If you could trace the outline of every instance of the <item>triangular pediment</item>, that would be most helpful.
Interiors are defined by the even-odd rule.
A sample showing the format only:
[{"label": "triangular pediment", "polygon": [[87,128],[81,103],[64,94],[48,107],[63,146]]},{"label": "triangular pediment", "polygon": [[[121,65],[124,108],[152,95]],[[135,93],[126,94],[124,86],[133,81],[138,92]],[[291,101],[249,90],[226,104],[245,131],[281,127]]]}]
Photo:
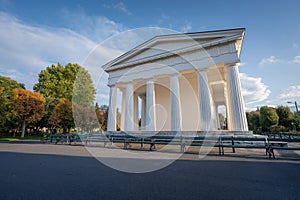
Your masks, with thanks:
[{"label": "triangular pediment", "polygon": [[210,46],[217,45],[231,41],[237,41],[237,50],[239,54],[241,47],[245,29],[241,28],[239,29],[235,29],[215,31],[201,32],[193,33],[177,34],[165,35],[157,36],[147,41],[133,49],[127,52],[106,64],[103,67],[106,72],[117,70],[122,68],[127,67],[133,66],[139,63],[146,62],[159,58],[167,57],[173,54],[177,54],[181,52],[189,51],[198,48],[206,48]]}]

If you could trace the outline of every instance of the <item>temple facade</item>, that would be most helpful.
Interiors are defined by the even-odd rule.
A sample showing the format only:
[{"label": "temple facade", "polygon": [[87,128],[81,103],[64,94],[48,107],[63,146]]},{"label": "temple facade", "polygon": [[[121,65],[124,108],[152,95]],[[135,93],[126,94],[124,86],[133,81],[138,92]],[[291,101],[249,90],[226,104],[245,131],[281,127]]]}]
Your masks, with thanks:
[{"label": "temple facade", "polygon": [[239,67],[241,50],[245,29],[237,29],[179,34],[157,36],[151,39],[104,65],[103,68],[109,75],[108,85],[110,90],[108,121],[108,131],[116,131],[117,111],[117,102],[121,102],[118,107],[121,112],[120,129],[126,131],[137,131],[141,130],[154,131],[213,131],[221,128],[219,117],[220,106],[222,106],[227,118],[227,130],[232,131],[249,131],[246,118],[239,74]]}]

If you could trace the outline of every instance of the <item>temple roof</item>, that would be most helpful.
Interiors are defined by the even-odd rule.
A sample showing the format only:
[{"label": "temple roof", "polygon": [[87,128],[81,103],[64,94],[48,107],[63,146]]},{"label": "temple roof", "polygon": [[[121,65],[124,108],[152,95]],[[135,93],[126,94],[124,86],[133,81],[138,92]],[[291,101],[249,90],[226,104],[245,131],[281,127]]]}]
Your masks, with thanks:
[{"label": "temple roof", "polygon": [[171,56],[175,54],[180,54],[200,49],[207,48],[229,42],[235,41],[237,45],[236,45],[238,56],[240,55],[245,28],[240,28],[236,29],[219,30],[211,31],[199,32],[176,34],[162,35],[156,36],[116,58],[101,67],[107,72],[113,71],[132,66],[147,62],[152,62],[158,59]]}]

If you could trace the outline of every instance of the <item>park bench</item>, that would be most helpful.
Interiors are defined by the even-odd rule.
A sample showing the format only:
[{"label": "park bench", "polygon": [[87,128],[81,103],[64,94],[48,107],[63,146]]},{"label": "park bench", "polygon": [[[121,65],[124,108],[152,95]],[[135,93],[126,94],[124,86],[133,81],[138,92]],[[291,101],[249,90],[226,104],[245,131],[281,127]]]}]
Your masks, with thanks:
[{"label": "park bench", "polygon": [[145,145],[149,145],[149,150],[151,151],[157,148],[157,145],[176,145],[180,146],[180,152],[185,152],[187,146],[214,147],[218,147],[220,156],[225,154],[224,148],[231,148],[233,153],[235,153],[237,149],[265,149],[266,155],[267,156],[275,158],[274,150],[300,150],[300,147],[289,147],[287,143],[294,142],[300,142],[300,138],[292,138],[288,137],[282,138],[269,138],[266,136],[238,135],[222,135],[217,136],[212,134],[208,135],[183,135],[186,133],[180,134],[171,134],[162,132],[155,135],[147,134],[141,134],[121,132],[107,132],[99,134],[54,134],[46,135],[42,140],[43,143],[48,142],[57,144],[59,142],[70,144],[74,143],[79,140],[83,142],[86,145],[103,143],[105,148],[109,144],[117,143],[122,144],[124,149],[128,149],[133,144],[140,144],[142,149]]},{"label": "park bench", "polygon": [[126,150],[131,143],[141,143],[141,147],[146,144],[150,144],[150,150],[154,150],[156,145],[180,145],[180,152],[185,152],[187,146],[196,146],[219,147],[219,155],[224,155],[225,153],[224,148],[232,148],[232,152],[235,153],[237,148],[256,149],[265,149],[266,155],[267,156],[275,158],[274,149],[281,150],[300,150],[300,148],[296,147],[288,147],[288,142],[300,142],[300,139],[292,139],[288,138],[282,139],[268,139],[267,137],[259,136],[252,137],[238,136],[237,137],[231,136],[222,136],[218,137],[210,136],[206,137],[202,136],[190,137],[166,135],[156,135],[148,137],[134,136],[123,134],[108,134],[112,143],[124,143],[124,147]]},{"label": "park bench", "polygon": [[80,139],[78,135],[76,134],[47,134],[42,137],[44,138],[41,138],[41,142],[44,143],[53,143],[58,144],[59,142],[64,143],[70,144],[75,143]]},{"label": "park bench", "polygon": [[44,143],[54,143],[55,141],[56,145],[61,139],[61,136],[58,134],[47,134],[42,137],[44,138],[41,138],[41,142]]}]

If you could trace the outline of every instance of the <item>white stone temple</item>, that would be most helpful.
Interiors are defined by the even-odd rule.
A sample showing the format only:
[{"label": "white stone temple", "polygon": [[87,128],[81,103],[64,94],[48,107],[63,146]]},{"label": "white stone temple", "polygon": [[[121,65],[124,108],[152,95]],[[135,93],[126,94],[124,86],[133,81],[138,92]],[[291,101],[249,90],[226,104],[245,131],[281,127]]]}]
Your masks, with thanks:
[{"label": "white stone temple", "polygon": [[104,65],[103,68],[109,75],[108,85],[110,89],[110,94],[108,120],[108,131],[116,131],[117,112],[117,101],[122,102],[119,110],[121,111],[120,129],[126,131],[212,131],[220,129],[219,114],[221,105],[225,111],[227,120],[227,130],[232,131],[248,131],[248,127],[245,112],[238,67],[239,67],[241,50],[245,29],[237,29],[190,33],[165,35],[155,37],[151,39]]}]

